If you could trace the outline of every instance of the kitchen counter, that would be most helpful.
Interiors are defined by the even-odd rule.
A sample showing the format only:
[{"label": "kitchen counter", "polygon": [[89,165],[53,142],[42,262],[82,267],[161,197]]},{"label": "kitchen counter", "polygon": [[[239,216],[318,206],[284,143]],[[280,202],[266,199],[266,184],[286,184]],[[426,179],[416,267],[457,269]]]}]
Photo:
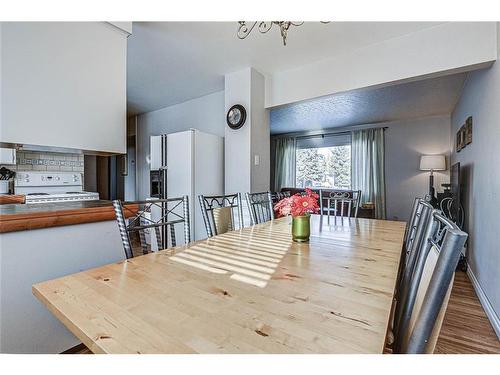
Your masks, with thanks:
[{"label": "kitchen counter", "polygon": [[0,194],[0,205],[9,204],[21,204],[25,203],[25,197],[26,196],[22,195],[4,194]]},{"label": "kitchen counter", "polygon": [[[2,266],[0,274],[0,314],[1,318],[0,353],[59,353],[78,344],[79,340],[75,337],[44,308],[32,295],[31,290],[33,284],[123,260],[125,255],[113,207],[111,201],[100,200],[34,204],[9,204],[0,206],[0,262]],[[138,209],[132,205],[127,206],[133,209]]]},{"label": "kitchen counter", "polygon": [[[92,201],[60,202],[56,203],[28,204],[6,204],[0,205],[0,233],[37,229],[60,226],[88,223],[111,220],[115,219],[114,209],[111,201],[103,200],[94,200]],[[125,217],[129,217],[133,214],[124,210]],[[134,212],[138,207],[129,206]]]}]

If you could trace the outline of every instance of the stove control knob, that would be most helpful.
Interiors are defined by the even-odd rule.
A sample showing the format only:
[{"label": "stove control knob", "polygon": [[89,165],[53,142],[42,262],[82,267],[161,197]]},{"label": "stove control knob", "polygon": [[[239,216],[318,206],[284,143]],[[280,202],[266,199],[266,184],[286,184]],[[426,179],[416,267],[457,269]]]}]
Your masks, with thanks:
[{"label": "stove control knob", "polygon": [[59,182],[60,178],[59,175],[58,177],[57,175],[56,180],[58,180]]}]

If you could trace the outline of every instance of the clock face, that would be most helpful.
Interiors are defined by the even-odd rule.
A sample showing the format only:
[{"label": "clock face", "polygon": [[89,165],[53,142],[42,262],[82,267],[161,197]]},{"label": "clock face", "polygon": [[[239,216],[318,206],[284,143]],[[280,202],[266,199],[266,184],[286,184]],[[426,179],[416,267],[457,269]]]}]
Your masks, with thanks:
[{"label": "clock face", "polygon": [[242,116],[241,112],[242,111],[237,108],[233,108],[235,109],[231,109],[228,114],[228,119],[231,124],[234,125],[238,124]]},{"label": "clock face", "polygon": [[246,112],[245,108],[241,105],[240,104],[236,104],[231,107],[228,112],[226,117],[226,121],[228,125],[230,128],[235,130],[241,128],[245,122],[246,118]]}]

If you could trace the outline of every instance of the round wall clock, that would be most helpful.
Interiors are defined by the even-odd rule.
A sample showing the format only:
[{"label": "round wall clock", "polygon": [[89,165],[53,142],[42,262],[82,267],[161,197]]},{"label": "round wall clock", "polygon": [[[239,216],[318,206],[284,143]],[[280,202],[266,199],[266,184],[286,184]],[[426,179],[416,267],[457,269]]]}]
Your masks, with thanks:
[{"label": "round wall clock", "polygon": [[240,104],[236,104],[231,107],[228,112],[226,117],[226,121],[228,125],[230,128],[235,130],[241,128],[244,124],[246,120],[246,112],[245,108],[241,105]]}]

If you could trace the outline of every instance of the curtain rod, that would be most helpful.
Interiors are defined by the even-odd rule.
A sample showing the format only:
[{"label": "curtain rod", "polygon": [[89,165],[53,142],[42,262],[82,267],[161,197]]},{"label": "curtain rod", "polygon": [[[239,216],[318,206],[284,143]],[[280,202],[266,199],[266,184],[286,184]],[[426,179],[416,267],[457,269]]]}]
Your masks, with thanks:
[{"label": "curtain rod", "polygon": [[321,136],[334,135],[350,134],[353,130],[376,129],[381,128],[385,130],[389,127],[387,126],[366,126],[361,125],[357,126],[350,126],[347,130],[346,127],[339,128],[336,130],[331,128],[322,130],[311,131],[299,132],[294,132],[271,135],[271,138],[296,137],[294,138],[305,138]]}]

